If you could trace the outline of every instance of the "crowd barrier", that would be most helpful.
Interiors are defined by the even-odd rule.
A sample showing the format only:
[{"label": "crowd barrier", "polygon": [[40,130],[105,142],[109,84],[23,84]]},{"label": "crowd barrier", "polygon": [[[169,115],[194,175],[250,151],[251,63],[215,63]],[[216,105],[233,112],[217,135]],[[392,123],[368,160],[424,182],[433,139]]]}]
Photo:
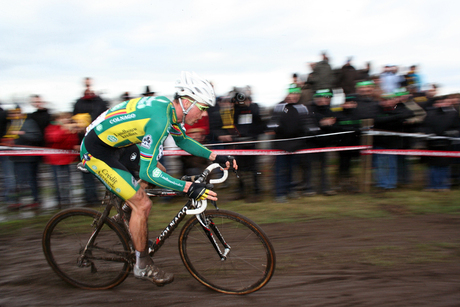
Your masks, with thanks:
[{"label": "crowd barrier", "polygon": [[[289,152],[281,150],[265,149],[255,149],[251,150],[235,149],[216,149],[212,151],[222,155],[232,155],[236,156],[243,155],[254,155],[259,156],[266,155],[271,156],[282,155],[303,154],[327,152],[333,152],[355,150],[359,150],[362,155],[381,154],[416,156],[427,156],[460,158],[460,152],[456,151],[442,151],[426,150],[404,149],[372,149],[372,146],[362,145],[357,146],[341,146],[303,149],[295,152]],[[36,156],[59,155],[65,154],[68,155],[80,155],[77,151],[24,146],[0,146],[0,156]],[[253,141],[223,143],[209,144],[203,145],[208,147],[217,146],[230,146],[250,144],[280,142],[285,141],[325,137],[334,137],[342,134],[355,133],[352,131],[341,132],[312,136],[308,136],[286,139],[276,139]],[[456,140],[460,142],[460,138],[417,133],[400,133],[385,131],[381,131],[369,130],[362,133],[373,136],[378,135],[401,137],[408,137],[428,139],[445,139]],[[165,156],[170,156],[191,155],[183,150],[167,149],[163,151]]]}]

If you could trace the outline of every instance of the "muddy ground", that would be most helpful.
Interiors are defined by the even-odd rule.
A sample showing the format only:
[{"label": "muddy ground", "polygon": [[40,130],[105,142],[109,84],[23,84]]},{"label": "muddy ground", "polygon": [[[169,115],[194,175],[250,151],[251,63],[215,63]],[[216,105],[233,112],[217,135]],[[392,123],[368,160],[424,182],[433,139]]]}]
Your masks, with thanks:
[{"label": "muddy ground", "polygon": [[41,232],[25,229],[14,236],[0,238],[0,306],[179,306],[460,306],[460,215],[425,215],[421,216],[396,216],[392,218],[370,219],[320,220],[291,224],[278,224],[262,225],[270,237],[277,252],[277,269],[270,283],[256,293],[243,296],[235,296],[220,294],[207,289],[192,278],[184,268],[177,252],[177,231],[157,254],[157,263],[166,270],[176,274],[175,282],[160,289],[148,282],[136,280],[131,276],[119,286],[111,290],[101,291],[80,290],[65,283],[47,265],[41,249]]}]

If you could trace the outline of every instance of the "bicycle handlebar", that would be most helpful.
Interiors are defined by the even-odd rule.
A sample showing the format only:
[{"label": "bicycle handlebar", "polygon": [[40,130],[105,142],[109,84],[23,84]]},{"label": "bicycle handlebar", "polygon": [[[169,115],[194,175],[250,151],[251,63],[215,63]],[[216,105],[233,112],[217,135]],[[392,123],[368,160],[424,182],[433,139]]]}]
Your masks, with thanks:
[{"label": "bicycle handlebar", "polygon": [[[223,170],[223,174],[221,178],[216,179],[212,179],[209,181],[211,185],[212,184],[216,184],[220,183],[225,182],[228,177],[228,170]],[[221,168],[221,166],[217,163],[213,163],[207,167],[205,171],[208,170],[209,170],[209,173],[213,170],[217,168]]]},{"label": "bicycle handlebar", "polygon": [[[186,212],[187,215],[196,215],[200,214],[206,210],[207,206],[207,200],[198,201],[192,200],[193,203],[196,208],[197,209],[187,209]],[[202,182],[206,181],[207,177],[213,170],[217,168],[221,168],[221,167],[218,163],[214,163],[210,165],[203,171],[203,173],[194,181],[197,182]],[[223,174],[221,178],[213,179],[212,179],[208,182],[211,184],[221,183],[225,181],[228,177],[228,170],[223,170]],[[195,176],[190,177],[195,179]]]},{"label": "bicycle handlebar", "polygon": [[[221,167],[218,163],[214,163],[210,165],[203,171],[203,173],[199,175],[188,176],[184,176],[180,179],[186,181],[191,181],[195,182],[202,183],[206,181],[207,177],[213,170],[217,168],[221,168]],[[221,178],[213,179],[212,179],[208,182],[211,184],[216,184],[224,182],[228,177],[228,170],[223,170],[223,174]]]}]

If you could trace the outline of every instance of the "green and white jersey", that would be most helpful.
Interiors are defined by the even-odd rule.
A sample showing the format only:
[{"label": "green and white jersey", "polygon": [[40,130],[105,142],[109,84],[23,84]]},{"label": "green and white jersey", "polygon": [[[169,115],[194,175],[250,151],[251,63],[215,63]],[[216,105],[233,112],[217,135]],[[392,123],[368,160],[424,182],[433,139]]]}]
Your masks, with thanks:
[{"label": "green and white jersey", "polygon": [[181,123],[178,123],[176,113],[173,104],[168,98],[162,96],[158,97],[145,97],[132,99],[121,103],[108,110],[102,114],[88,127],[87,131],[93,130],[98,136],[101,141],[112,147],[123,147],[135,144],[138,144],[140,151],[140,178],[159,186],[175,190],[182,191],[185,185],[185,182],[172,177],[162,171],[156,167],[158,161],[163,155],[163,144],[168,135],[172,136],[175,142],[179,147],[193,155],[205,158],[209,158],[211,151],[186,135]]}]

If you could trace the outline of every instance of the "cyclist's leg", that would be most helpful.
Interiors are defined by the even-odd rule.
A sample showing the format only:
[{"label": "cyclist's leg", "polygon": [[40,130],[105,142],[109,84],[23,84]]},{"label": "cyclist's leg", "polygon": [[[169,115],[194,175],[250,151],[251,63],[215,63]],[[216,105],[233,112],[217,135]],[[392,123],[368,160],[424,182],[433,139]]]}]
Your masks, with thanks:
[{"label": "cyclist's leg", "polygon": [[[122,149],[118,149],[108,148],[104,146],[98,147],[93,145],[98,141],[93,139],[89,138],[88,142],[83,141],[81,151],[82,160],[86,168],[98,178],[108,189],[127,202],[132,210],[129,225],[132,239],[136,252],[136,264],[134,268],[134,273],[136,277],[150,280],[158,285],[162,285],[173,281],[173,275],[164,272],[155,266],[151,258],[149,257],[147,244],[148,240],[148,218],[152,204],[150,199],[126,166],[120,163],[122,156],[126,155],[126,151]],[[87,149],[87,144],[91,149],[91,154]],[[104,160],[99,158],[104,157]]]},{"label": "cyclist's leg", "polygon": [[[117,158],[117,155],[112,152],[113,150],[103,148],[102,151],[109,150],[103,155],[100,148],[91,148],[94,155],[88,152],[86,145],[88,142],[83,141],[81,152],[82,159],[84,166],[100,180],[108,189],[127,202],[132,209],[132,211],[129,225],[132,238],[135,249],[140,252],[146,250],[147,242],[147,220],[150,212],[151,202],[144,191],[133,176]],[[107,157],[104,161],[98,158],[102,156]]]}]

